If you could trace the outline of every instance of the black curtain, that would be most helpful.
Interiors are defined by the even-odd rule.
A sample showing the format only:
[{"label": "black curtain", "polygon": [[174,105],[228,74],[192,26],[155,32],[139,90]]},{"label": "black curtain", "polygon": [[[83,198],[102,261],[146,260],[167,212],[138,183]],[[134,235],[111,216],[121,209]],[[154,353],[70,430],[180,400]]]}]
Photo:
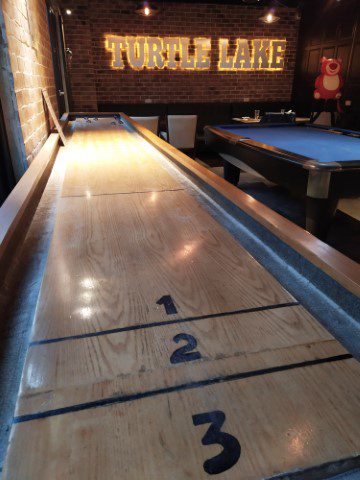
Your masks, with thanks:
[{"label": "black curtain", "polygon": [[6,135],[4,119],[0,103],[0,207],[16,184],[10,156]]}]

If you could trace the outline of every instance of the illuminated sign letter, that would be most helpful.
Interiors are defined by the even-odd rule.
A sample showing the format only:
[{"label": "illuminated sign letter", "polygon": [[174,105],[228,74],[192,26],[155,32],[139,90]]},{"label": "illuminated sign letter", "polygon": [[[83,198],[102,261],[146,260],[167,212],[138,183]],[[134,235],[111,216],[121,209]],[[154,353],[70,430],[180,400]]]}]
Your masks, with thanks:
[{"label": "illuminated sign letter", "polygon": [[[170,70],[218,70],[238,72],[249,70],[283,70],[285,62],[286,39],[259,38],[255,39],[237,38],[235,52],[233,51],[232,44],[228,38],[218,38],[218,50],[212,54],[212,39],[207,37],[199,37],[192,39],[188,37],[173,37],[169,36],[164,38],[147,36],[118,36],[110,34],[105,36],[105,48],[112,53],[111,67],[115,69],[124,69],[126,65],[135,70],[150,69],[156,68],[161,69],[166,68]],[[214,58],[218,58],[218,65],[213,65]]]},{"label": "illuminated sign letter", "polygon": [[237,69],[250,69],[251,65],[249,48],[247,39],[237,39],[237,45],[234,64],[234,68]]},{"label": "illuminated sign letter", "polygon": [[270,40],[265,40],[257,39],[253,41],[253,69],[265,69],[269,68],[269,56]]},{"label": "illuminated sign letter", "polygon": [[282,69],[284,68],[284,55],[286,43],[286,40],[274,40],[270,43],[272,43],[272,55],[271,68]]},{"label": "illuminated sign letter", "polygon": [[147,67],[152,68],[158,67],[159,68],[163,68],[165,63],[164,58],[162,54],[163,46],[163,42],[161,38],[153,37],[147,37],[148,54],[148,58]]},{"label": "illuminated sign letter", "polygon": [[209,55],[211,48],[211,38],[194,38],[195,49],[196,69],[210,69],[210,59]]},{"label": "illuminated sign letter", "polygon": [[185,37],[181,37],[183,38],[180,38],[181,52],[181,61],[180,65],[182,69],[194,69],[195,67],[195,57],[191,55],[189,55],[189,47],[190,39]]},{"label": "illuminated sign letter", "polygon": [[176,53],[180,53],[180,38],[176,37],[165,37],[163,42],[164,46],[164,49],[168,50],[167,51],[167,61],[166,66],[171,69],[176,69],[178,65],[178,63],[176,60]]},{"label": "illuminated sign letter", "polygon": [[120,68],[122,69],[124,68],[124,64],[121,53],[121,50],[126,49],[126,41],[125,37],[115,36],[111,37],[108,37],[107,40],[107,46],[106,44],[107,49],[113,52],[113,54],[112,67],[116,68]]},{"label": "illuminated sign letter", "polygon": [[233,68],[234,61],[234,57],[228,57],[227,52],[228,54],[228,50],[229,40],[227,39],[219,39],[219,69],[222,70],[232,70]]},{"label": "illuminated sign letter", "polygon": [[126,37],[127,45],[127,58],[130,66],[135,69],[140,69],[144,67],[145,61],[145,37],[133,37],[130,36]]}]

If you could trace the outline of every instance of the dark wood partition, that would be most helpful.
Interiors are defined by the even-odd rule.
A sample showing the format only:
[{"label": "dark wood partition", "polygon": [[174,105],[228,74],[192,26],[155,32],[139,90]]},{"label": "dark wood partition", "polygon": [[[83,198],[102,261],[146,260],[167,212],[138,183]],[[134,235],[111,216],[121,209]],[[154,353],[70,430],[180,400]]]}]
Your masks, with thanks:
[{"label": "dark wood partition", "polygon": [[293,98],[303,102],[312,102],[315,78],[319,73],[321,56],[343,58],[343,76],[345,81],[342,102],[345,108],[345,100],[351,101],[351,108],[347,110],[360,110],[360,2],[356,0],[339,1],[335,0],[314,0],[305,3],[300,26],[296,73],[294,83]]}]

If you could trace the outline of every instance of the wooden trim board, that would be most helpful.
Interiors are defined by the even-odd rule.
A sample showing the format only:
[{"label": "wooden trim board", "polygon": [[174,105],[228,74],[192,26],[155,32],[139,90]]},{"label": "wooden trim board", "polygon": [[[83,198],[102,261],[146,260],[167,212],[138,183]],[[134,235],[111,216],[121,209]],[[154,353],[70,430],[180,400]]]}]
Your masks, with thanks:
[{"label": "wooden trim board", "polygon": [[148,141],[171,159],[183,169],[202,180],[231,202],[253,218],[292,248],[344,287],[355,295],[360,296],[360,266],[355,262],[328,245],[308,232],[282,216],[209,170],[157,136],[141,125],[130,118],[126,114],[121,113],[122,119],[144,137]]},{"label": "wooden trim board", "polygon": [[42,89],[42,93],[48,109],[52,119],[56,127],[58,133],[64,146],[66,145],[66,138],[63,132],[62,128],[56,115],[50,100],[48,93],[46,89]]},{"label": "wooden trim board", "polygon": [[25,235],[51,171],[54,162],[59,149],[59,134],[52,133],[36,156],[23,176],[9,195],[0,209],[0,272],[3,277],[10,264],[17,245],[21,242]]}]

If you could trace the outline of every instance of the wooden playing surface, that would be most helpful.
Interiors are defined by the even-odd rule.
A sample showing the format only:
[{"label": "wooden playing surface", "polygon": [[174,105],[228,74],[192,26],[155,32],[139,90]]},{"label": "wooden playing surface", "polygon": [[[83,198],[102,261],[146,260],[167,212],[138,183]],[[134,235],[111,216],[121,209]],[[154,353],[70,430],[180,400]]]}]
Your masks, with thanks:
[{"label": "wooden playing surface", "polygon": [[27,479],[74,478],[83,480],[124,478],[134,480],[143,479],[209,479],[202,466],[205,461],[216,456],[221,450],[218,445],[203,446],[201,442],[212,421],[194,426],[194,415],[210,413],[215,424],[225,418],[221,430],[235,438],[233,452],[238,455],[240,446],[240,457],[233,467],[220,474],[221,479],[260,479],[281,472],[337,460],[358,452],[359,436],[354,421],[358,416],[360,405],[358,382],[359,367],[356,361],[352,359],[270,374],[150,397],[22,423],[15,425],[5,478]]},{"label": "wooden playing surface", "polygon": [[202,208],[196,200],[183,190],[125,195],[102,195],[89,198],[83,197],[63,198],[59,207],[57,221],[38,308],[34,339],[54,338],[166,320],[168,316],[162,306],[157,305],[156,301],[170,292],[178,311],[175,317],[197,316],[295,301],[292,297]]},{"label": "wooden playing surface", "polygon": [[[321,358],[325,358],[346,353],[343,347],[300,306],[263,311],[189,321],[143,329],[77,339],[50,344],[45,344],[30,348],[25,369],[29,375],[23,377],[17,415],[49,410],[86,402],[90,398],[106,398],[116,394],[127,395],[203,379],[222,376]],[[198,358],[190,362],[171,363],[172,353],[184,344],[185,340],[178,343],[173,339],[179,335],[186,335],[196,339]]]},{"label": "wooden playing surface", "polygon": [[96,121],[90,119],[91,124],[84,120],[77,121],[76,132],[71,141],[68,166],[62,192],[62,196],[82,196],[157,191],[177,189],[182,187],[165,170],[148,155],[144,146],[144,142],[137,138],[138,142],[133,142],[133,135],[122,128],[119,136],[120,127],[114,119],[100,119]]},{"label": "wooden playing surface", "polygon": [[212,475],[226,479],[259,479],[282,473],[339,461],[359,455],[360,366],[344,349],[303,307],[214,220],[180,182],[164,168],[159,153],[135,133],[127,130],[112,118],[75,120],[72,136],[63,152],[67,159],[67,167],[50,252],[39,298],[30,347],[27,355],[4,474],[4,479],[165,479],[205,479]]}]

